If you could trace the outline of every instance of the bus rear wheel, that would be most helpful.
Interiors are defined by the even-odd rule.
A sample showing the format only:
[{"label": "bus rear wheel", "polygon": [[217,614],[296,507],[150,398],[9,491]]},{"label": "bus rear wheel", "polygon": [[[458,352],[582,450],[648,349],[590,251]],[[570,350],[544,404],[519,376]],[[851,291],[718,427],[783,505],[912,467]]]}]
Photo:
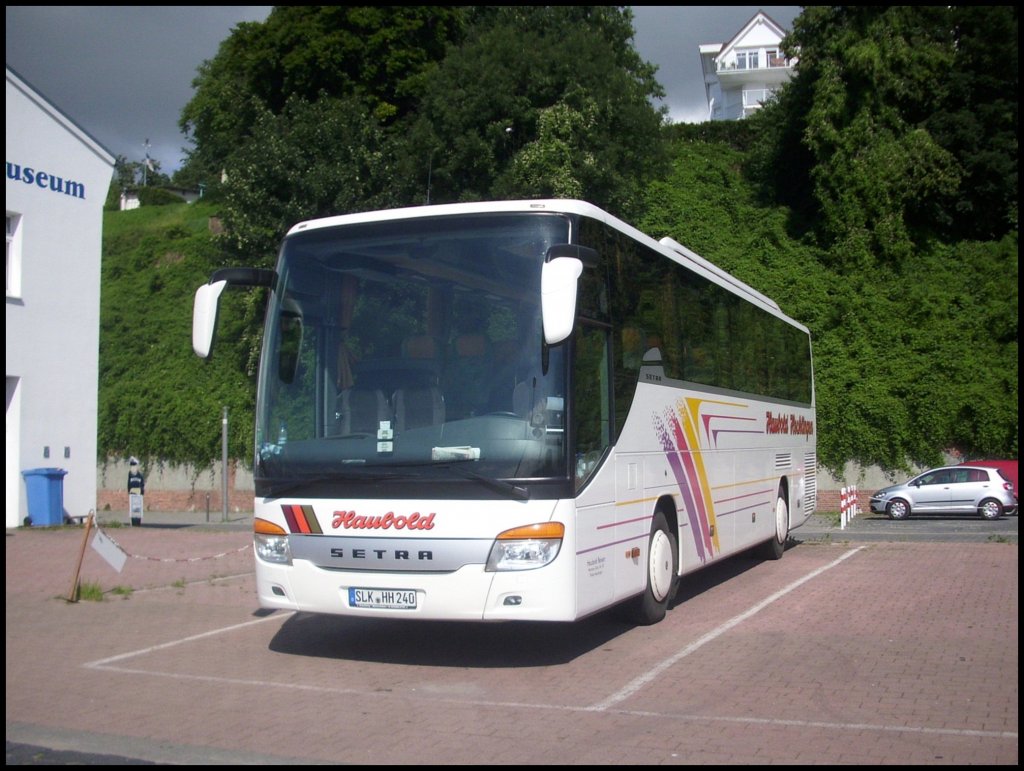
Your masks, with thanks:
[{"label": "bus rear wheel", "polygon": [[678,544],[676,534],[672,532],[663,513],[660,511],[655,514],[650,535],[646,572],[646,586],[643,593],[630,602],[628,615],[632,622],[642,625],[649,625],[659,622],[665,617],[669,603],[674,597],[678,588]]},{"label": "bus rear wheel", "polygon": [[789,533],[789,514],[788,505],[783,490],[780,489],[778,495],[774,513],[775,519],[775,533],[773,537],[762,545],[761,554],[765,560],[778,560],[783,556]]}]

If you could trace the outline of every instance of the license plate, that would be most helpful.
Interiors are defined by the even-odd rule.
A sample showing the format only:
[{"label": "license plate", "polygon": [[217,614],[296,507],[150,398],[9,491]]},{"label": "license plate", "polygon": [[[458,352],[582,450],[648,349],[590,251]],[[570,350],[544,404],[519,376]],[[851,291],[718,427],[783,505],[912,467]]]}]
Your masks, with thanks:
[{"label": "license plate", "polygon": [[359,608],[400,609],[405,610],[417,608],[417,594],[415,590],[395,589],[349,588],[349,606]]}]

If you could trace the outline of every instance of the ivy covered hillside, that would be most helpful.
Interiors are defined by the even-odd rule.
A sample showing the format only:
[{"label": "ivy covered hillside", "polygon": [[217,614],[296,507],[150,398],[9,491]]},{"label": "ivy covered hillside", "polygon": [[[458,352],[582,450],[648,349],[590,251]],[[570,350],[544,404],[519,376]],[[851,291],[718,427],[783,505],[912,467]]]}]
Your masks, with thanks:
[{"label": "ivy covered hillside", "polygon": [[272,267],[282,235],[296,222],[314,217],[404,206],[501,199],[576,198],[591,202],[656,238],[672,237],[767,295],[813,332],[820,464],[838,474],[849,461],[898,473],[913,464],[938,464],[946,451],[969,457],[1018,457],[1018,10],[1009,6],[805,6],[781,47],[799,62],[793,78],[752,116],[741,121],[673,125],[656,105],[663,92],[655,69],[633,46],[632,14],[626,6],[280,6],[262,22],[238,24],[209,61],[197,63],[192,95],[179,120],[191,149],[170,183],[206,192],[200,203],[163,205],[153,196],[137,210],[105,213],[100,365],[99,460],[132,455],[204,469],[221,456],[221,411],[230,410],[230,456],[249,464],[264,289],[225,292],[214,357],[201,361],[191,352],[192,297],[214,269],[232,265]]}]

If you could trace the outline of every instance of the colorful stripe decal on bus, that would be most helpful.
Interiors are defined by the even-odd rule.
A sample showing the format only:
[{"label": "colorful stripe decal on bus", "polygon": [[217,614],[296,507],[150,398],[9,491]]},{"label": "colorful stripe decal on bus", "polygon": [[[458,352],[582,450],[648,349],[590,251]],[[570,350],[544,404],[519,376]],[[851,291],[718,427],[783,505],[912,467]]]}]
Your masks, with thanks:
[{"label": "colorful stripe decal on bus", "polygon": [[[655,428],[680,491],[683,507],[689,522],[698,558],[703,562],[714,556],[720,549],[714,504],[704,462],[703,449],[716,445],[719,433],[757,433],[744,430],[711,430],[710,424],[713,418],[747,421],[751,419],[724,415],[700,415],[704,403],[746,408],[745,404],[689,398],[678,400],[675,410],[667,409],[662,417],[654,416]],[[704,429],[704,443],[701,442],[700,426]]]},{"label": "colorful stripe decal on bus", "polygon": [[[704,539],[698,536],[701,530],[693,497],[690,490],[687,476],[682,467],[681,457],[685,454],[678,451],[667,428],[660,418],[655,415],[654,420],[656,432],[666,454],[666,458],[675,478],[682,497],[683,508],[687,515],[691,531],[694,535],[694,539],[697,555],[701,562],[705,562],[711,555],[704,554]],[[679,424],[670,410],[666,415],[666,419],[671,423]]]},{"label": "colorful stripe decal on bus", "polygon": [[293,533],[312,534],[322,534],[322,531],[317,520],[314,512],[312,506],[290,505],[282,505],[282,510],[288,525],[289,531]]}]

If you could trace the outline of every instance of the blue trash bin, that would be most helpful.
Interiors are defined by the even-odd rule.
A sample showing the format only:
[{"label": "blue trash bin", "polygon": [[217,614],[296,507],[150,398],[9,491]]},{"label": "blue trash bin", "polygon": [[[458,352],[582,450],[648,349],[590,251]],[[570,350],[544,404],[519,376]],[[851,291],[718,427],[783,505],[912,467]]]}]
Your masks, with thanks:
[{"label": "blue trash bin", "polygon": [[59,468],[26,469],[21,472],[25,482],[27,493],[27,505],[32,526],[53,526],[63,524],[63,477],[69,472]]}]

